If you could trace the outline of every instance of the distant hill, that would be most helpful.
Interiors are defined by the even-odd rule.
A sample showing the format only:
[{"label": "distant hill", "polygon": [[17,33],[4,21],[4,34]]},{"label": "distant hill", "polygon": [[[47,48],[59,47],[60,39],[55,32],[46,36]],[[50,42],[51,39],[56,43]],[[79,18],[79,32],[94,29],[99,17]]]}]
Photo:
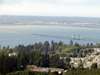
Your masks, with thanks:
[{"label": "distant hill", "polygon": [[60,17],[54,16],[56,17],[52,16],[51,17],[49,16],[8,16],[2,15],[4,16],[0,16],[0,25],[57,25],[72,26],[87,27],[98,27],[100,23],[100,18],[96,18],[82,17]]}]

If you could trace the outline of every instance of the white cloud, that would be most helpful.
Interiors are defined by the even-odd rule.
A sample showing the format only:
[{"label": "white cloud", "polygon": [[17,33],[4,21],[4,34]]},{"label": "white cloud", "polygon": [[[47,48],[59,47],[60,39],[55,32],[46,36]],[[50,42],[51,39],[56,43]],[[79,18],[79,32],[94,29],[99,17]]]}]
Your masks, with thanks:
[{"label": "white cloud", "polygon": [[100,4],[99,6],[100,1],[98,0],[41,0],[43,1],[39,0],[4,0],[1,2],[0,9],[0,14],[4,14],[17,15],[45,15],[49,16],[48,15],[52,16],[56,15],[54,16],[94,16],[98,17],[99,16],[100,18],[99,12],[100,14]]}]

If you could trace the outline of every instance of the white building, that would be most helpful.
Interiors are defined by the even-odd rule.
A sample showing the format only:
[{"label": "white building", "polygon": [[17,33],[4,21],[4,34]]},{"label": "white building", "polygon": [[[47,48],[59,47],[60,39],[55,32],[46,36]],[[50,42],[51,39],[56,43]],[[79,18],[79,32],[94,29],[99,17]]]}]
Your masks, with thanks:
[{"label": "white building", "polygon": [[78,58],[71,58],[71,59],[70,63],[72,67],[77,68],[80,66],[81,63],[83,66],[83,68],[91,68],[91,67],[95,62],[97,64],[97,68],[100,68],[100,48],[93,48],[94,52],[93,50],[93,54],[92,52],[91,54],[86,56],[87,57],[81,58],[76,57]]},{"label": "white building", "polygon": [[14,53],[9,53],[8,55],[9,57],[13,56],[17,56],[17,53],[13,52]]}]

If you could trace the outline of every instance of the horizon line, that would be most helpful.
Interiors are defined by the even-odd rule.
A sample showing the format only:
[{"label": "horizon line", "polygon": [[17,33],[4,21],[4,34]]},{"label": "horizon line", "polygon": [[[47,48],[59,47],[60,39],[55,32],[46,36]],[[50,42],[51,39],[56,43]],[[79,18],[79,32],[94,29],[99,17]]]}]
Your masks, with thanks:
[{"label": "horizon line", "polygon": [[71,17],[82,18],[100,18],[98,15],[98,17],[96,16],[64,16],[58,15],[60,16],[55,15],[57,16],[51,15],[5,15],[7,14],[1,15],[0,13],[0,16],[13,16],[26,17],[28,16],[33,17],[68,17],[73,18]]}]

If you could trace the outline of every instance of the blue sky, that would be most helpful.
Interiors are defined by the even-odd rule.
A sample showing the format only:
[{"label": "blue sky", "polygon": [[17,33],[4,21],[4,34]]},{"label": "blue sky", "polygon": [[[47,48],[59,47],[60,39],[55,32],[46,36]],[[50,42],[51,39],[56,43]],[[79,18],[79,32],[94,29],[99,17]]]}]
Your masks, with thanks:
[{"label": "blue sky", "polygon": [[76,16],[91,17],[100,17],[100,0],[0,0],[0,15],[30,15],[45,16]]}]

